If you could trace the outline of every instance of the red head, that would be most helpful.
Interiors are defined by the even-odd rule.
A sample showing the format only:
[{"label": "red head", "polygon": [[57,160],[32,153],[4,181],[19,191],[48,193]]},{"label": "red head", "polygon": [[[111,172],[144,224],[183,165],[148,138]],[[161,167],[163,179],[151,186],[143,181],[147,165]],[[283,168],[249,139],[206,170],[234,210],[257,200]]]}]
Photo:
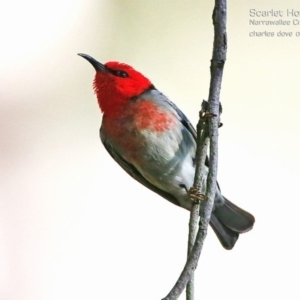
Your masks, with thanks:
[{"label": "red head", "polygon": [[78,54],[88,60],[94,67],[96,71],[94,82],[94,89],[98,99],[99,106],[105,115],[114,115],[119,113],[117,112],[122,112],[123,107],[132,97],[137,96],[151,87],[152,83],[140,73],[127,64],[111,61],[103,65],[88,55],[82,54]]}]

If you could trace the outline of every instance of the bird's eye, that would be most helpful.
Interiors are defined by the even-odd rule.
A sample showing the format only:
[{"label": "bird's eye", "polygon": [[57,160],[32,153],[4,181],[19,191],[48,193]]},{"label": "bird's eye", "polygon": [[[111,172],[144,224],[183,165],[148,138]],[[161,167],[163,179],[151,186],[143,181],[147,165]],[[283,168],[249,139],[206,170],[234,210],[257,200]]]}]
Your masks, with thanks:
[{"label": "bird's eye", "polygon": [[125,78],[129,76],[128,75],[125,71],[119,70],[115,70],[117,71],[113,71],[113,74],[119,77]]}]

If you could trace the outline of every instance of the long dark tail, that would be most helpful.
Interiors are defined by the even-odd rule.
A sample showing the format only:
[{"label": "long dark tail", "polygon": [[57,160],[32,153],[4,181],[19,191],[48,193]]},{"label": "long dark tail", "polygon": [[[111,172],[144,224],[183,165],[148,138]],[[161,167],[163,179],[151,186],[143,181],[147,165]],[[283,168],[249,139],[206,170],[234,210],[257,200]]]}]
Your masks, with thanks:
[{"label": "long dark tail", "polygon": [[210,224],[224,248],[229,250],[233,248],[238,238],[240,233],[244,233],[252,229],[254,224],[255,220],[254,216],[242,209],[237,206],[224,197],[225,201],[224,205],[216,206],[216,207],[211,216]]}]

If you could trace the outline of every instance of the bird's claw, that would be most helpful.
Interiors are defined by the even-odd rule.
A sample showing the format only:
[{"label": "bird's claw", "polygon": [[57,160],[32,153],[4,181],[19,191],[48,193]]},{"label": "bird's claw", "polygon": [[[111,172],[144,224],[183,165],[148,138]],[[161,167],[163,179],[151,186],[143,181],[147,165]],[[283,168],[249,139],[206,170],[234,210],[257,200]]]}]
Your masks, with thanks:
[{"label": "bird's claw", "polygon": [[[199,114],[200,119],[204,122],[213,117],[216,117],[217,115],[210,112],[209,111],[209,103],[207,101],[203,100],[201,107],[201,110]],[[222,106],[220,102],[219,104],[219,114],[223,113],[222,112]],[[219,126],[219,128],[223,126],[223,123],[219,122],[218,128]]]},{"label": "bird's claw", "polygon": [[198,189],[194,187],[191,187],[188,193],[190,199],[197,204],[201,203],[199,202],[202,201],[206,200],[209,198],[204,194],[200,193]]},{"label": "bird's claw", "polygon": [[[210,113],[206,111],[202,111],[202,109],[199,114],[200,115],[200,119],[204,121],[202,122],[204,122],[210,118],[217,116],[216,114]],[[219,122],[218,128],[222,127],[223,125],[223,123]]]},{"label": "bird's claw", "polygon": [[210,113],[211,112],[201,110],[200,113],[200,118],[207,119],[217,116],[216,114]]}]

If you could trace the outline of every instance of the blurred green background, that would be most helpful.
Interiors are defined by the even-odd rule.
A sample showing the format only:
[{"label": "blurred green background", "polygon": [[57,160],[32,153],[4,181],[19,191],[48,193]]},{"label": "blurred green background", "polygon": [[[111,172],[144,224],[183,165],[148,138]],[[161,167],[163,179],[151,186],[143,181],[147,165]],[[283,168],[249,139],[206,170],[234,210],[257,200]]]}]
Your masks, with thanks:
[{"label": "blurred green background", "polygon": [[[202,99],[207,99],[210,76],[209,69],[212,50],[213,30],[211,18],[214,1],[125,1],[93,1],[71,0],[35,1],[1,1],[0,18],[0,125],[0,300],[131,299],[160,299],[165,296],[179,275],[185,260],[189,213],[170,204],[132,180],[107,154],[98,137],[101,116],[92,88],[94,70],[86,61],[76,55],[80,52],[89,54],[102,62],[116,60],[130,64],[150,78],[157,87],[182,109],[195,125]],[[299,100],[300,38],[295,36],[298,26],[286,27],[249,26],[249,10],[299,9],[298,1],[234,1],[228,3],[228,51],[221,94],[223,109],[222,121],[224,125],[220,130],[220,158],[218,178],[224,194],[235,203],[254,214],[257,220],[253,231],[242,235],[232,251],[225,251],[210,229],[196,275],[196,295],[202,299],[244,300],[280,298],[299,299],[297,272],[299,267],[299,234],[298,191],[300,162],[299,119]],[[251,38],[248,33],[254,30],[294,31],[292,38]]]}]

